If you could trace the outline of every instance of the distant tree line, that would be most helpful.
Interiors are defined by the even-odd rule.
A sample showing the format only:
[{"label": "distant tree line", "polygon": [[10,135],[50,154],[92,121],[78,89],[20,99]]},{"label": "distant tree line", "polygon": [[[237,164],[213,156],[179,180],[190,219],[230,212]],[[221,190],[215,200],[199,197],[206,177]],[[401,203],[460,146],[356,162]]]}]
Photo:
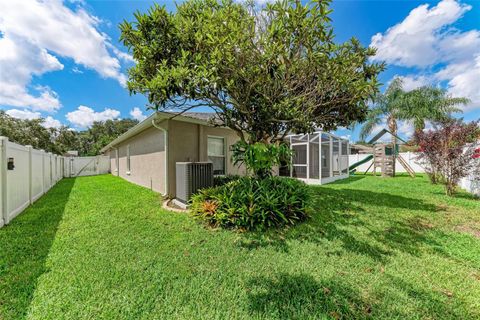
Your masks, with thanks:
[{"label": "distant tree line", "polygon": [[58,154],[63,154],[70,150],[77,150],[81,156],[99,155],[101,149],[117,137],[125,132],[138,123],[138,121],[133,119],[119,119],[94,122],[90,128],[82,131],[77,131],[67,126],[63,126],[59,128],[47,128],[43,126],[44,118],[28,120],[18,119],[10,116],[3,111],[0,111],[0,136],[6,136],[11,141],[23,145],[30,145],[37,149],[41,149]]}]

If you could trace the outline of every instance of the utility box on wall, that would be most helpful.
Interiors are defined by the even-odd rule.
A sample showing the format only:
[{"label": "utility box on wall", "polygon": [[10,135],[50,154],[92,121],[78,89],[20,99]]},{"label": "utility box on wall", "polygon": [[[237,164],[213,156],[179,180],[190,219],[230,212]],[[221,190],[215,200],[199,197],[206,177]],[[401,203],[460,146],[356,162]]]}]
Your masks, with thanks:
[{"label": "utility box on wall", "polygon": [[176,162],[176,199],[183,204],[186,205],[190,199],[190,197],[200,189],[211,187],[213,186],[213,164],[210,162]]},{"label": "utility box on wall", "polygon": [[14,158],[11,157],[7,159],[7,170],[14,170],[15,167],[14,162]]}]

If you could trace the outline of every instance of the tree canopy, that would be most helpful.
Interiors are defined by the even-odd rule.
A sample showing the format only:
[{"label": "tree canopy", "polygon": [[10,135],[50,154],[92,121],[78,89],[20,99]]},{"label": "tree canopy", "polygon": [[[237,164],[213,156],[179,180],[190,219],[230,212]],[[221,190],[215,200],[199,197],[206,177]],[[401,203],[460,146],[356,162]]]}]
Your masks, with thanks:
[{"label": "tree canopy", "polygon": [[41,149],[58,154],[63,154],[70,150],[77,150],[81,156],[98,155],[101,149],[117,137],[138,123],[138,120],[128,119],[119,119],[96,122],[89,128],[83,131],[76,131],[66,126],[58,128],[47,128],[43,126],[44,119],[25,120],[14,118],[8,115],[4,111],[0,111],[0,135],[8,137],[10,141],[24,145],[31,145],[36,149]]},{"label": "tree canopy", "polygon": [[376,77],[384,68],[383,64],[371,63],[369,59],[375,54],[374,48],[365,48],[354,38],[343,44],[335,44],[333,29],[330,23],[329,0],[310,1],[306,4],[293,0],[278,1],[261,8],[231,0],[189,0],[177,6],[176,13],[169,12],[163,7],[155,5],[146,13],[135,12],[135,22],[124,21],[120,26],[122,41],[131,51],[137,63],[129,71],[128,88],[132,94],[140,93],[146,95],[152,108],[159,110],[176,109],[179,113],[199,106],[208,106],[216,113],[221,125],[227,126],[236,131],[242,140],[250,144],[258,142],[275,143],[287,132],[310,132],[317,126],[329,131],[365,119],[369,99],[377,93],[379,84]]}]

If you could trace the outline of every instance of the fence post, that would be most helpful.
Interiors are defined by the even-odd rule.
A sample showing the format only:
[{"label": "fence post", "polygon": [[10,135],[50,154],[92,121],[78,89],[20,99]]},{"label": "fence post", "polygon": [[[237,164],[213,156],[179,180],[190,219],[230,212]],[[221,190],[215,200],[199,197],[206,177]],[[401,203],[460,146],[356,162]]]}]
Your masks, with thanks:
[{"label": "fence post", "polygon": [[40,150],[42,153],[42,195],[45,194],[45,162],[45,154],[44,150]]},{"label": "fence post", "polygon": [[53,154],[51,152],[47,153],[49,154],[50,172],[50,189],[53,185],[53,167],[52,162]]},{"label": "fence post", "polygon": [[27,145],[26,147],[28,150],[28,158],[29,182],[29,201],[31,205],[33,202],[33,189],[32,191],[33,185],[33,170],[32,151],[33,147],[31,145]]},{"label": "fence post", "polygon": [[0,210],[1,208],[0,217],[0,227],[8,223],[8,217],[7,196],[7,192],[6,194],[7,188],[7,146],[8,138],[4,137],[0,137]]}]

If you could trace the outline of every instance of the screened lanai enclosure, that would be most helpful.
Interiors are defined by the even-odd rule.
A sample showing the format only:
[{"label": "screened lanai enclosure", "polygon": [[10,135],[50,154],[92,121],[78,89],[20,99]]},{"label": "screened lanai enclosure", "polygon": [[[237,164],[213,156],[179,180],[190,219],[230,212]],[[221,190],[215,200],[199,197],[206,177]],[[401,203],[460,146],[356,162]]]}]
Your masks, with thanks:
[{"label": "screened lanai enclosure", "polygon": [[288,168],[281,168],[280,175],[293,177],[304,180],[305,182],[313,184],[325,184],[339,179],[343,179],[349,176],[349,141],[325,132],[318,131],[311,134],[303,134],[287,136],[286,141],[289,143],[293,153],[292,165]]}]

